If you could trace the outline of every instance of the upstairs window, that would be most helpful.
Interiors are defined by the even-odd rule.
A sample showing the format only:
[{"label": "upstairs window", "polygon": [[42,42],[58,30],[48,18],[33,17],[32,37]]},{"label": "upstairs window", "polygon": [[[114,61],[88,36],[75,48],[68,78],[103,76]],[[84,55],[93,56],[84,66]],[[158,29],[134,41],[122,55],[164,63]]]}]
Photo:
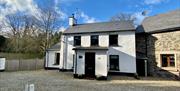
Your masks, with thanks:
[{"label": "upstairs window", "polygon": [[97,35],[92,35],[91,38],[91,46],[98,46],[99,42],[99,36]]},{"label": "upstairs window", "polygon": [[109,46],[117,46],[118,44],[118,35],[109,35]]},{"label": "upstairs window", "polygon": [[74,36],[74,46],[81,46],[81,36]]},{"label": "upstairs window", "polygon": [[175,67],[175,61],[174,54],[161,54],[161,61],[162,67]]}]

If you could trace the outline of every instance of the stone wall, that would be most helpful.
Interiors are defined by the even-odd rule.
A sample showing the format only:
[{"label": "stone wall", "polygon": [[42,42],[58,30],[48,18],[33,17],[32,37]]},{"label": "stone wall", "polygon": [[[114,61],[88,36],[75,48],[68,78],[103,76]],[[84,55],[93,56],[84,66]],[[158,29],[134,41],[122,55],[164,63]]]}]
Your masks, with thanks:
[{"label": "stone wall", "polygon": [[139,53],[146,54],[146,34],[136,34],[136,51]]},{"label": "stone wall", "polygon": [[[170,32],[157,33],[151,34],[146,34],[146,37],[145,34],[137,34],[136,37],[136,50],[138,55],[138,52],[143,53],[148,57],[148,63],[149,69],[148,69],[150,74],[155,76],[160,75],[167,73],[172,74],[179,75],[180,65],[180,31],[174,31]],[[176,67],[166,68],[161,67],[161,54],[174,54],[175,56],[175,66]],[[146,46],[147,48],[147,55],[146,52]],[[146,41],[147,39],[147,43],[146,45]]]},{"label": "stone wall", "polygon": [[[166,73],[178,75],[178,70],[180,70],[180,65],[179,67],[180,63],[180,31],[175,31],[171,32],[167,32],[161,33],[150,34],[147,38],[147,56],[149,60],[150,72],[153,75],[161,75]],[[161,67],[161,57],[160,55],[162,54],[174,54],[175,56],[175,67],[168,67],[170,68],[166,67]]]}]

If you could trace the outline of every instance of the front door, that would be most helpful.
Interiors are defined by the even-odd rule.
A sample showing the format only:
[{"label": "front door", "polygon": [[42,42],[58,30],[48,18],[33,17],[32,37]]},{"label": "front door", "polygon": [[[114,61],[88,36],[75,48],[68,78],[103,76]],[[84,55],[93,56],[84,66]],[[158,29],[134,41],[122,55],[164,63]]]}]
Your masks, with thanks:
[{"label": "front door", "polygon": [[85,55],[85,76],[88,77],[94,77],[95,75],[95,53],[93,52],[86,52]]}]

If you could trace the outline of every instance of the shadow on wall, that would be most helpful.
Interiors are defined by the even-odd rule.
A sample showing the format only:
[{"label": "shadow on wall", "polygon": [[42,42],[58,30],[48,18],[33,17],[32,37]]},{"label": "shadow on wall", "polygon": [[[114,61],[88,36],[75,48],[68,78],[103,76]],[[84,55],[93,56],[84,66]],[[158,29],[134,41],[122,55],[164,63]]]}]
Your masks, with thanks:
[{"label": "shadow on wall", "polygon": [[120,47],[111,47],[110,49],[109,47],[108,55],[117,55],[118,53],[119,57],[119,62],[120,72],[131,73],[136,73],[136,64],[135,60],[136,62],[136,57],[127,53],[120,51],[119,50],[123,49]]},{"label": "shadow on wall", "polygon": [[[158,39],[150,34],[147,36],[147,51],[148,63],[149,67],[148,65],[149,73],[150,75],[155,76],[167,78],[180,80],[179,74],[174,74],[173,71],[171,71],[163,69],[162,68],[157,66],[158,65],[157,60],[158,62],[158,57],[160,57],[160,55],[155,54],[156,49],[155,46],[156,41],[158,41]],[[161,57],[160,60],[161,62]]]},{"label": "shadow on wall", "polygon": [[[67,48],[68,56],[67,55],[67,60],[70,60],[65,62],[67,62],[66,65],[69,69],[72,69],[73,68],[73,61],[76,59],[73,59],[75,58],[75,54],[73,48],[74,48],[73,45],[74,45],[73,38],[74,37],[68,37],[68,42],[67,43],[69,48]],[[68,49],[71,48],[72,48],[72,49]],[[68,67],[71,66],[72,66],[72,67]],[[74,56],[74,58],[72,57]]]},{"label": "shadow on wall", "polygon": [[[155,52],[156,52],[155,43],[159,40],[155,37],[151,35],[153,34],[150,34],[144,33],[144,28],[141,26],[140,25],[137,29],[136,34],[136,49],[137,63],[139,60],[140,62],[142,58],[146,57],[148,60],[148,75],[153,76],[163,77],[173,79],[179,79],[178,75],[171,72],[167,70],[161,69],[163,68],[156,66],[158,65],[157,62],[159,56],[160,58],[160,55],[156,55]],[[143,66],[142,69],[144,68]],[[160,49],[162,49],[161,47]],[[164,46],[164,43],[163,44]]]}]

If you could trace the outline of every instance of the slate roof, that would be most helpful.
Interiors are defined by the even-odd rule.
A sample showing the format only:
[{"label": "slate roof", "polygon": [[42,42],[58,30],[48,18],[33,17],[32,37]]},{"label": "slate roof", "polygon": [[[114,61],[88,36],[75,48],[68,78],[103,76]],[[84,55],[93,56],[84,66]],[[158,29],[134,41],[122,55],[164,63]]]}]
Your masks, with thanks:
[{"label": "slate roof", "polygon": [[153,16],[145,18],[143,22],[142,21],[142,25],[137,28],[137,33],[144,32],[149,33],[154,32],[158,32],[165,31],[171,29],[177,28],[180,29],[180,9],[176,9],[178,10],[171,11],[163,14],[160,14]]},{"label": "slate roof", "polygon": [[46,50],[48,51],[60,51],[60,42],[57,43],[51,47]]},{"label": "slate roof", "polygon": [[114,21],[110,22],[106,22],[94,23],[81,24],[77,24],[74,26],[70,26],[65,32],[64,30],[64,34],[68,34],[79,33],[88,33],[101,32],[105,32],[120,31],[131,30],[135,30],[135,28],[132,21]]}]

